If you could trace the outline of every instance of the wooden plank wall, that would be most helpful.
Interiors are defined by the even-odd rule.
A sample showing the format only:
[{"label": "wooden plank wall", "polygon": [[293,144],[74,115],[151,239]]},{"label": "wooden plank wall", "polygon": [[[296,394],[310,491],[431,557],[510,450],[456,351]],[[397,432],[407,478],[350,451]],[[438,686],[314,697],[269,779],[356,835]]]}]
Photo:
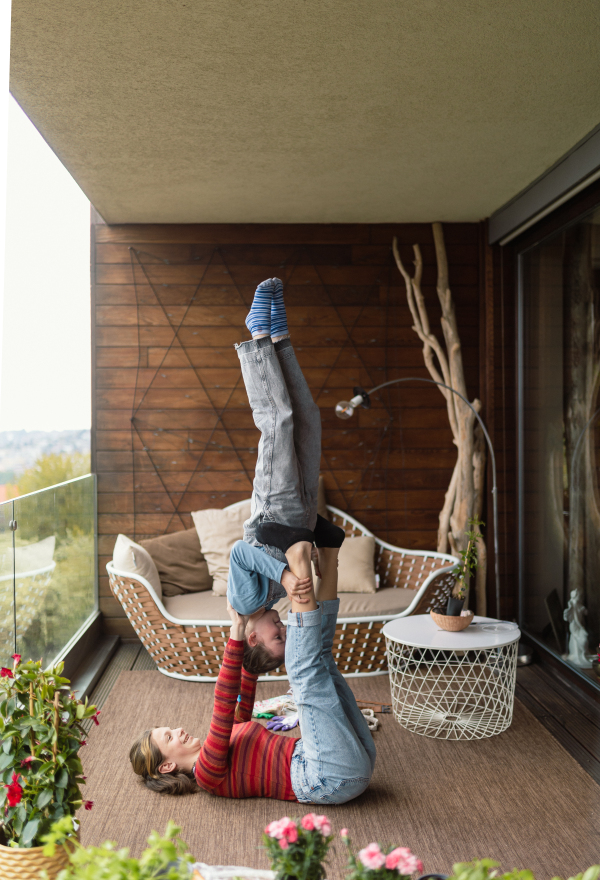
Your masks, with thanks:
[{"label": "wooden plank wall", "polygon": [[[360,410],[350,423],[335,419],[332,406],[340,399],[349,398],[355,385],[370,387],[399,376],[429,376],[423,364],[422,347],[412,328],[403,283],[391,255],[392,236],[398,236],[405,264],[412,264],[412,243],[420,243],[425,263],[423,287],[433,328],[441,338],[434,249],[430,225],[146,225],[110,226],[98,224],[93,227],[94,366],[93,411],[93,451],[98,491],[101,608],[109,631],[127,636],[133,631],[110,593],[105,568],[119,531],[137,539],[192,526],[191,510],[224,506],[250,495],[257,440],[233,344],[249,336],[243,323],[257,283],[276,274],[283,279],[293,342],[323,416],[323,471],[329,502],[351,513],[383,539],[405,547],[435,550],[438,517],[455,459],[444,400],[434,386],[401,384],[378,395],[371,410]],[[485,280],[479,267],[484,264],[480,224],[445,224],[444,230],[470,398],[483,395],[490,381],[480,364],[480,345],[486,346]]]}]

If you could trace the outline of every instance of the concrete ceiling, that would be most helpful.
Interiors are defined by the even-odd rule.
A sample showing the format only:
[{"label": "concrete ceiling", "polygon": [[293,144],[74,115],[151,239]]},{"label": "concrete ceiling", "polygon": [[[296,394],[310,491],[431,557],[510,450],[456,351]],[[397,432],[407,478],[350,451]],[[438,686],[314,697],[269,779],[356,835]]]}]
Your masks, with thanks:
[{"label": "concrete ceiling", "polygon": [[600,18],[597,0],[386,0],[68,0],[12,0],[11,92],[107,222],[342,222],[473,221],[486,217],[535,179],[600,122]]}]

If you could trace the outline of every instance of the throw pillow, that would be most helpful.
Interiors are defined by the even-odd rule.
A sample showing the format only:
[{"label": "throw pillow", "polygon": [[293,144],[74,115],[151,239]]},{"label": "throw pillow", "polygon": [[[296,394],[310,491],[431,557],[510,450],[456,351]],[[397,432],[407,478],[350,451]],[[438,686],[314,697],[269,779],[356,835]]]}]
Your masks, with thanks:
[{"label": "throw pillow", "polygon": [[149,582],[160,600],[162,598],[162,591],[160,579],[157,568],[147,550],[124,535],[119,533],[113,553],[113,564],[117,570],[139,575]]},{"label": "throw pillow", "polygon": [[149,552],[157,568],[164,598],[183,594],[211,590],[212,582],[207,563],[201,550],[197,530],[192,528],[143,540],[139,543]]},{"label": "throw pillow", "polygon": [[376,578],[374,568],[375,540],[373,536],[347,537],[340,549],[338,568],[338,592],[375,593],[377,588]]},{"label": "throw pillow", "polygon": [[213,579],[213,592],[217,595],[226,596],[230,554],[235,541],[243,539],[243,524],[250,516],[252,502],[248,501],[238,507],[219,509],[210,509],[192,512],[191,515],[198,534],[202,552],[207,563],[210,574]]}]

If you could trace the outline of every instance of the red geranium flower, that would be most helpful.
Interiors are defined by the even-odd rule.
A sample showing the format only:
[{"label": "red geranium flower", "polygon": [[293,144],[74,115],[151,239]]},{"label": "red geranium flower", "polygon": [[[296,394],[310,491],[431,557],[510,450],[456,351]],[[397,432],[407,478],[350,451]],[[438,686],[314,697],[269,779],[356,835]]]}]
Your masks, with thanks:
[{"label": "red geranium flower", "polygon": [[94,805],[94,801],[90,800],[88,800],[84,802],[84,809],[88,811],[92,809]]},{"label": "red geranium flower", "polygon": [[13,672],[9,669],[3,666],[0,670],[0,676],[3,677],[13,678]]},{"label": "red geranium flower", "polygon": [[18,805],[22,798],[23,790],[19,783],[19,775],[13,772],[11,784],[5,786],[7,789],[7,801],[10,808]]}]

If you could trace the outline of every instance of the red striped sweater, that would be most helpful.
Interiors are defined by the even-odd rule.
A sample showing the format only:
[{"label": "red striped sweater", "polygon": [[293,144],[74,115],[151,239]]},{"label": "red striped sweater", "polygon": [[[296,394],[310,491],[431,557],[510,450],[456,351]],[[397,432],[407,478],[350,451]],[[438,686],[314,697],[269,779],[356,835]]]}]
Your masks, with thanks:
[{"label": "red striped sweater", "polygon": [[[227,644],[222,665],[216,682],[214,708],[209,731],[194,767],[195,777],[200,787],[218,796],[241,798],[257,796],[296,801],[290,778],[290,766],[296,739],[275,734],[251,720],[254,703],[257,677],[246,672],[242,667],[243,642],[230,639]],[[241,702],[236,700],[241,693]]]}]

